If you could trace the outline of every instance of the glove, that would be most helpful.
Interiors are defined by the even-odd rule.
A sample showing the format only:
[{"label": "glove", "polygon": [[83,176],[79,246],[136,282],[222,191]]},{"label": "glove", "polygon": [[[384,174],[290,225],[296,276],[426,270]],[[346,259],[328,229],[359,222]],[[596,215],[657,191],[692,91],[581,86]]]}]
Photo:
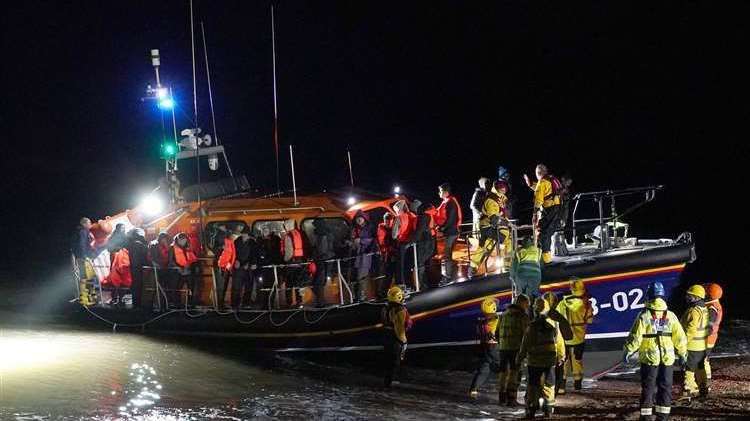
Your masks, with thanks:
[{"label": "glove", "polygon": [[407,347],[407,343],[404,343],[401,348],[401,353],[400,358],[402,362],[405,358]]},{"label": "glove", "polygon": [[678,366],[684,369],[686,367],[687,363],[686,357],[681,355],[677,357],[677,360]]}]

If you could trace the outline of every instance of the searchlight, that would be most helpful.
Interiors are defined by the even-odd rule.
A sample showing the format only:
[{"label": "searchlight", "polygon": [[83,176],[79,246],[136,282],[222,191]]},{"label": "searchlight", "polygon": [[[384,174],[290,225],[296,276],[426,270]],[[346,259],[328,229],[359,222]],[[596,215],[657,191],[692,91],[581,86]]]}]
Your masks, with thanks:
[{"label": "searchlight", "polygon": [[138,209],[148,216],[153,216],[158,214],[162,212],[164,208],[164,204],[162,200],[158,197],[154,195],[149,195],[144,197],[138,207]]}]

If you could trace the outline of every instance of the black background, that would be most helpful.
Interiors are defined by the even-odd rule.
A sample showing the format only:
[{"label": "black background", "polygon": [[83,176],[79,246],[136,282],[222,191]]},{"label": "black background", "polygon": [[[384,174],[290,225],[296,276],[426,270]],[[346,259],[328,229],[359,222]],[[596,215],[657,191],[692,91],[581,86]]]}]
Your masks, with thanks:
[{"label": "black background", "polygon": [[[654,4],[599,2],[588,5],[553,2],[283,2],[276,6],[282,187],[289,188],[288,145],[293,143],[300,187],[312,191],[347,183],[346,147],[352,150],[357,185],[386,192],[394,182],[429,199],[439,182],[451,181],[466,202],[478,175],[494,175],[498,163],[511,168],[519,201],[529,200],[519,177],[541,160],[557,173],[571,172],[579,190],[665,184],[666,190],[633,220],[637,236],[673,238],[684,230],[695,233],[699,259],[685,274],[692,281],[718,281],[724,285],[731,315],[748,314],[738,305],[748,291],[744,270],[750,186],[746,166],[748,7],[736,2],[661,2]],[[3,284],[35,282],[45,270],[66,263],[69,235],[81,215],[99,218],[137,204],[139,196],[153,188],[164,167],[157,155],[161,128],[155,105],[139,100],[154,76],[147,53],[152,47],[161,49],[163,79],[176,90],[178,128],[189,127],[192,111],[189,11],[186,1],[70,2],[26,2],[2,6],[1,179],[0,236],[5,246],[0,258]],[[269,1],[195,1],[196,22],[205,21],[219,133],[236,171],[247,174],[255,186],[275,187],[272,135],[273,103]],[[199,124],[207,130],[211,127],[200,37],[197,30]],[[194,180],[194,173],[185,169],[181,176],[185,185]]]}]

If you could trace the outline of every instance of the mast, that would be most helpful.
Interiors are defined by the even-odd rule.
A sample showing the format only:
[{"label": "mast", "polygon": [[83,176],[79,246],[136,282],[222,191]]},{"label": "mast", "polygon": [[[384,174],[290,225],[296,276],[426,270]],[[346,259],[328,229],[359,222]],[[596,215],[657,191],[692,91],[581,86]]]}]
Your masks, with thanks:
[{"label": "mast", "polygon": [[276,176],[277,192],[280,192],[279,152],[278,129],[278,117],[277,94],[276,62],[275,41],[275,30],[274,7],[271,3],[272,37],[273,70],[273,89],[274,111],[273,137],[276,163]]}]

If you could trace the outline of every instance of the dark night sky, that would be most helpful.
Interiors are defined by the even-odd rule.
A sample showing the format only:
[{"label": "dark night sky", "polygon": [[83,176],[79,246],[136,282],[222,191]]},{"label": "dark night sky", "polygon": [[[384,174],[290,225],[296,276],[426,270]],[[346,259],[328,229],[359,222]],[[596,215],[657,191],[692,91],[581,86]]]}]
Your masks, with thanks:
[{"label": "dark night sky", "polygon": [[[579,190],[659,184],[668,185],[662,196],[634,219],[637,234],[664,237],[691,230],[697,236],[699,260],[686,275],[692,279],[724,281],[734,297],[747,293],[741,251],[747,233],[746,198],[750,189],[746,176],[747,64],[748,39],[747,5],[687,2],[640,5],[609,2],[572,6],[566,2],[358,2],[282,1],[277,7],[277,47],[282,151],[294,143],[300,183],[310,191],[345,183],[345,147],[351,147],[358,185],[386,191],[394,181],[419,192],[448,180],[460,187],[458,194],[467,199],[478,175],[493,175],[497,164],[506,164],[517,178],[543,160],[557,173],[572,172]],[[187,128],[191,111],[190,35],[187,1],[63,2],[28,2],[5,7],[1,15],[3,56],[0,125],[3,130],[0,237],[6,242],[0,266],[25,278],[41,267],[65,261],[69,232],[82,214],[98,218],[136,203],[138,195],[154,186],[164,164],[158,160],[159,123],[156,108],[139,100],[153,76],[147,50],[161,49],[163,78],[175,88],[179,104],[178,126]],[[206,24],[219,134],[229,151],[232,164],[259,186],[275,185],[272,143],[272,82],[269,1],[196,1],[196,16]],[[199,60],[199,118],[201,127],[210,128],[203,66]]]}]

